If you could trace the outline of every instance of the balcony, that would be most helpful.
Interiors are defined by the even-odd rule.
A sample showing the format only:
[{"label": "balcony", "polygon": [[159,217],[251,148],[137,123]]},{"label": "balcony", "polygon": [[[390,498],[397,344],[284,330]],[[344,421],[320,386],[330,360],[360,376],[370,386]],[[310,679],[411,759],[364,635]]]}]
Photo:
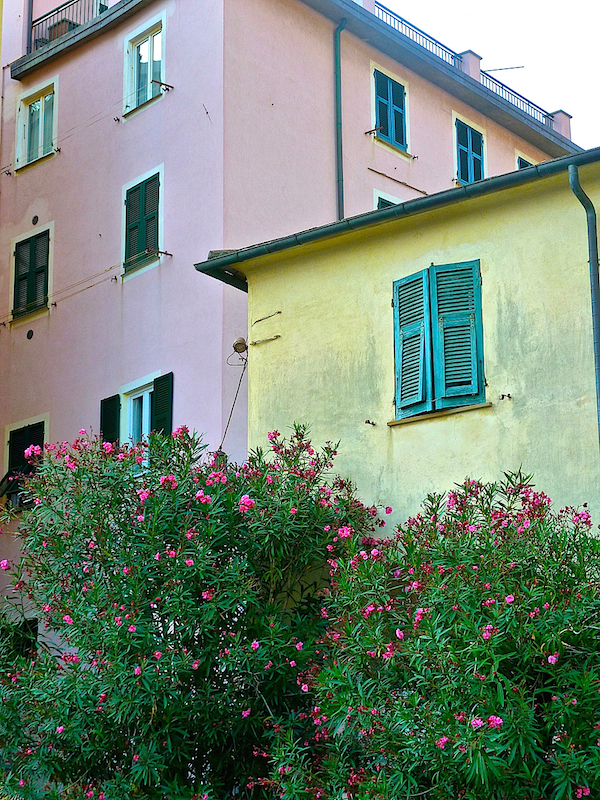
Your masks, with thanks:
[{"label": "balcony", "polygon": [[[448,64],[462,71],[462,60],[461,55],[451,50],[378,2],[375,2],[375,14],[378,18],[404,35]],[[489,90],[503,99],[519,110],[551,130],[553,126],[553,115],[547,112],[484,71],[480,70],[479,77],[480,83]]]},{"label": "balcony", "polygon": [[31,30],[30,53],[42,48],[107,11],[109,6],[109,0],[68,0],[68,1],[32,21]]}]

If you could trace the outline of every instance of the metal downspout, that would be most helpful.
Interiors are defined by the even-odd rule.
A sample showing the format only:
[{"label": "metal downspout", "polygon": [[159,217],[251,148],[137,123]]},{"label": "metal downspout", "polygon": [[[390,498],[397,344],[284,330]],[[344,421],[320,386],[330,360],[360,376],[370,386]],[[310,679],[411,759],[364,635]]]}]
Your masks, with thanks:
[{"label": "metal downspout", "polygon": [[598,256],[598,246],[596,212],[593,204],[580,185],[577,166],[570,164],[568,168],[569,185],[577,198],[586,210],[587,221],[588,243],[590,276],[592,314],[593,345],[595,366],[597,413],[599,440],[600,445],[600,290]]},{"label": "metal downspout", "polygon": [[341,33],[346,26],[347,19],[343,18],[334,33],[334,50],[335,92],[335,123],[336,157],[337,195],[337,210],[338,220],[342,220],[344,216],[343,164],[342,135],[342,108],[341,61],[341,48],[340,41]]},{"label": "metal downspout", "polygon": [[29,0],[27,6],[27,36],[26,53],[29,54],[32,52],[33,48],[32,36],[33,8],[33,0]]}]

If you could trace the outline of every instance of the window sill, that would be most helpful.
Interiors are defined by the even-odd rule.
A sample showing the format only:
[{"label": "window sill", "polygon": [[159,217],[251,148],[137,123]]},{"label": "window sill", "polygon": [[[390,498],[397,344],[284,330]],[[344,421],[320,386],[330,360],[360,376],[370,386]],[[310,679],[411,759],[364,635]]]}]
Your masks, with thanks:
[{"label": "window sill", "polygon": [[46,303],[45,305],[37,307],[28,311],[18,312],[12,311],[11,327],[23,322],[29,322],[33,319],[40,317],[50,312],[49,306]]},{"label": "window sill", "polygon": [[41,162],[47,160],[56,155],[56,152],[53,148],[50,152],[40,156],[26,163],[15,166],[15,173],[20,173],[28,168]]},{"label": "window sill", "polygon": [[150,259],[146,259],[132,267],[127,268],[127,270],[123,264],[121,275],[122,281],[125,281],[132,277],[136,276],[153,268],[160,264],[161,260],[161,256],[159,255]]},{"label": "window sill", "polygon": [[122,115],[123,119],[127,119],[133,116],[137,113],[158,101],[158,100],[164,96],[164,92],[160,91],[158,94],[152,97],[140,104],[132,108],[128,107],[124,108]]},{"label": "window sill", "polygon": [[382,139],[376,135],[373,136],[373,141],[384,149],[395,154],[405,158],[409,161],[413,161],[414,157],[407,149],[391,143],[386,140]]},{"label": "window sill", "polygon": [[492,407],[492,402],[486,402],[477,404],[459,407],[443,409],[438,411],[428,412],[410,417],[408,417],[398,420],[392,420],[387,423],[388,427],[393,427],[417,422],[424,421],[475,410],[480,410]]}]

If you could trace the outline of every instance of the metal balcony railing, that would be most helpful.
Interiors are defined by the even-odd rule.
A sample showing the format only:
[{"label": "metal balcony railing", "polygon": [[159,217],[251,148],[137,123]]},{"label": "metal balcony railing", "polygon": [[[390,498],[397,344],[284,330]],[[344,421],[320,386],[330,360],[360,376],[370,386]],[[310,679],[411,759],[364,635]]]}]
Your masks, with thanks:
[{"label": "metal balcony railing", "polygon": [[69,0],[32,22],[30,47],[32,52],[41,48],[103,13],[108,8],[107,0]]},{"label": "metal balcony railing", "polygon": [[[447,63],[459,69],[461,64],[461,56],[439,42],[381,4],[376,1],[375,6],[375,13],[377,17]],[[480,74],[480,81],[482,85],[520,110],[548,127],[552,128],[552,115],[541,108],[482,70]]]}]

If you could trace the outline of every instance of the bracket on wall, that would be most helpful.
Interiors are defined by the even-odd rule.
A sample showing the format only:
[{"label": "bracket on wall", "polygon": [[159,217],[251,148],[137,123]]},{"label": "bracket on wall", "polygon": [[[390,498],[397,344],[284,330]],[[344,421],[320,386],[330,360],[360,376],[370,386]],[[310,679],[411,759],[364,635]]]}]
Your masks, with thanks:
[{"label": "bracket on wall", "polygon": [[158,85],[163,90],[168,92],[169,91],[175,88],[173,87],[175,86],[170,85],[158,80],[154,79],[150,82]]}]

